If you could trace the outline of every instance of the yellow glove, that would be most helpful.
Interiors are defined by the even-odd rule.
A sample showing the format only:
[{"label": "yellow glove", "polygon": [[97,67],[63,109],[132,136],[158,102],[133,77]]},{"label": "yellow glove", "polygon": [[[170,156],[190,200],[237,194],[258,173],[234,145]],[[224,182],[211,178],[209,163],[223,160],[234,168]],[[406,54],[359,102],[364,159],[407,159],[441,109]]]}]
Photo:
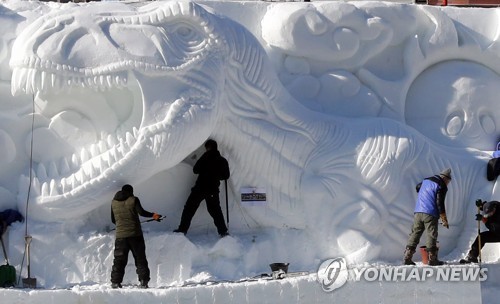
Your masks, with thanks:
[{"label": "yellow glove", "polygon": [[441,213],[440,216],[441,221],[443,226],[448,229],[449,229],[449,226],[446,214],[445,213]]}]

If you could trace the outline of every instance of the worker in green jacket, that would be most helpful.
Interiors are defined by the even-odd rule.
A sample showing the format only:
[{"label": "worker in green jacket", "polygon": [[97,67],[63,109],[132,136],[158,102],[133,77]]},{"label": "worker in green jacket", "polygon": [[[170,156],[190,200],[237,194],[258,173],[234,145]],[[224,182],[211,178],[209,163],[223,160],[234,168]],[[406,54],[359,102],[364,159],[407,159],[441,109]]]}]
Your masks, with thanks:
[{"label": "worker in green jacket", "polygon": [[116,226],[116,233],[114,253],[114,258],[111,275],[112,288],[121,288],[129,253],[131,250],[135,260],[136,270],[140,283],[140,288],[148,288],[148,283],[150,279],[150,271],[148,267],[145,250],[145,243],[141,226],[138,216],[149,217],[157,221],[161,220],[161,215],[144,210],[141,205],[138,197],[134,196],[132,185],[125,184],[122,188],[122,190],[117,192],[112,200],[111,209],[111,220]]}]

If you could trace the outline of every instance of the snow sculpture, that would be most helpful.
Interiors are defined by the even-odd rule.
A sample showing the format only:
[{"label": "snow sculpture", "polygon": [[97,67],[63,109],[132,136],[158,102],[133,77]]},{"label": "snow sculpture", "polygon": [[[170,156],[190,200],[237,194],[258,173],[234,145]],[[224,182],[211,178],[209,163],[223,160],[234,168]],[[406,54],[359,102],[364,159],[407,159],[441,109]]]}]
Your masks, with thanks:
[{"label": "snow sculpture", "polygon": [[[333,37],[340,49],[331,66],[336,69],[323,78],[323,85],[339,78],[350,86],[340,91],[356,100],[356,93],[361,91],[362,102],[371,103],[362,116],[374,116],[363,119],[350,119],[309,110],[296,100],[283,85],[261,44],[245,27],[231,19],[214,14],[206,6],[188,2],[154,2],[137,6],[115,3],[60,6],[28,23],[15,40],[10,57],[12,94],[23,100],[23,109],[19,111],[24,126],[22,131],[0,133],[0,138],[10,155],[28,152],[30,133],[28,122],[31,98],[35,106],[33,139],[37,148],[33,155],[35,167],[32,181],[31,216],[44,221],[61,221],[79,217],[108,203],[113,192],[124,182],[136,184],[146,181],[156,174],[172,168],[188,157],[210,137],[216,139],[231,164],[231,189],[251,186],[264,187],[267,192],[268,205],[265,209],[249,211],[261,226],[300,229],[311,236],[319,258],[345,254],[354,260],[399,258],[406,241],[414,203],[414,184],[450,166],[454,177],[447,199],[450,230],[441,232],[440,239],[444,253],[457,246],[459,241],[468,243],[468,236],[457,238],[464,232],[473,201],[479,194],[491,194],[492,186],[478,178],[484,175],[485,157],[441,146],[404,124],[404,103],[399,97],[411,86],[406,81],[417,77],[405,75],[403,81],[384,82],[365,66],[371,56],[404,41],[408,47],[418,47],[408,38],[417,25],[409,27],[405,33],[392,32],[382,17],[368,17],[370,12],[383,12],[383,7],[356,8],[350,4],[338,3],[318,6],[326,12],[339,9],[350,27],[334,30]],[[18,193],[18,203],[24,206],[29,180],[25,164],[9,172],[20,175],[19,188],[5,184],[12,193]],[[323,35],[327,29],[319,15],[307,15],[306,20],[314,35]],[[284,61],[290,71],[309,73],[310,69],[303,59],[290,58]],[[357,116],[347,107],[331,107],[344,116]],[[350,37],[367,24],[371,25],[358,41]],[[280,46],[295,56],[306,56],[288,45]],[[263,38],[273,40],[271,32],[263,21]],[[330,60],[328,49],[319,48],[321,60]],[[361,46],[370,41],[377,47],[369,52]],[[395,83],[400,91],[390,93],[388,88]],[[14,157],[8,156],[0,165],[7,166]],[[325,103],[328,92],[319,94]],[[416,19],[419,13],[406,13]]]},{"label": "snow sculpture", "polygon": [[[271,47],[273,54],[279,54],[283,59],[278,62],[280,78],[292,94],[301,102],[311,109],[348,117],[373,116],[393,118],[415,128],[434,141],[456,147],[471,147],[483,150],[492,150],[497,140],[499,129],[498,113],[491,112],[496,108],[499,66],[497,53],[498,43],[495,30],[481,28],[481,23],[459,18],[453,10],[444,12],[433,7],[390,4],[343,4],[321,3],[316,5],[288,7],[284,5],[274,6],[262,20],[262,37]],[[474,15],[473,19],[496,24],[496,12],[492,10],[470,11]],[[471,30],[482,35],[472,35]],[[433,114],[427,109],[435,108]]]}]

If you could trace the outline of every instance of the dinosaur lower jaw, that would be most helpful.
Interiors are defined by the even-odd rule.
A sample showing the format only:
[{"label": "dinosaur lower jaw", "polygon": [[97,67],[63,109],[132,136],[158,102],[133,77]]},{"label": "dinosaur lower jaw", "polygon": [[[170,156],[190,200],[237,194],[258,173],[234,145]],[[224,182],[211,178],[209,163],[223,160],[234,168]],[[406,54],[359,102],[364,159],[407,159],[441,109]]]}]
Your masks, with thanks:
[{"label": "dinosaur lower jaw", "polygon": [[[181,97],[162,102],[164,114],[162,118],[157,115],[158,111],[149,112],[144,106],[154,103],[147,94],[140,93],[144,89],[134,76],[134,81],[129,81],[127,87],[100,86],[93,89],[91,93],[85,93],[88,88],[68,89],[56,93],[46,92],[37,94],[37,101],[41,104],[55,104],[59,106],[48,106],[42,111],[52,123],[43,128],[38,128],[33,132],[34,136],[43,132],[59,132],[59,136],[69,148],[56,150],[69,150],[73,152],[62,155],[54,154],[53,143],[42,143],[47,149],[47,153],[39,155],[34,164],[31,176],[21,176],[19,186],[20,192],[30,187],[32,200],[53,210],[86,204],[88,208],[93,207],[88,204],[89,197],[96,200],[104,195],[108,195],[105,190],[112,187],[116,191],[116,182],[137,182],[148,178],[158,172],[176,165],[198,146],[185,145],[180,153],[179,145],[193,119],[199,119],[198,114],[212,108],[208,105],[214,102],[207,95],[201,94],[199,90],[186,90]],[[62,101],[73,100],[74,96],[85,96],[105,100],[108,106],[95,109],[99,111],[104,109],[121,110],[119,101],[109,101],[108,97],[134,96],[127,113],[100,113],[100,115],[116,121],[116,123],[103,125],[107,132],[100,132],[93,141],[91,136],[82,136],[79,140],[75,140],[76,133],[63,130],[72,122],[68,120],[66,125],[57,119],[62,113],[75,113],[85,97],[80,97],[76,103]],[[94,133],[94,129],[89,127],[85,130],[75,129],[75,132]],[[91,123],[90,114],[78,113]],[[199,131],[200,141],[208,136]],[[154,120],[144,118],[148,116],[154,116]],[[49,159],[43,155],[55,155]],[[94,122],[95,127],[100,122]]]}]

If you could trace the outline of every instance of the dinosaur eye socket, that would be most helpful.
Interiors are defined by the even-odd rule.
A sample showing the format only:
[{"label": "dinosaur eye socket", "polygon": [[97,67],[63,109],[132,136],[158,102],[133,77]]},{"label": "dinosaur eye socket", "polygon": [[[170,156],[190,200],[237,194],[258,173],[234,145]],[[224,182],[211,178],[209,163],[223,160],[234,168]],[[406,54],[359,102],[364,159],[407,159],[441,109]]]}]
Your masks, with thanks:
[{"label": "dinosaur eye socket", "polygon": [[192,29],[186,26],[180,26],[177,30],[177,32],[180,36],[187,37],[191,35],[192,33]]},{"label": "dinosaur eye socket", "polygon": [[199,52],[205,48],[207,43],[206,36],[203,30],[190,24],[179,22],[180,23],[170,24],[164,28],[165,35],[161,37],[161,45],[167,46],[170,62],[175,64],[175,58],[180,59],[183,61],[194,56]]},{"label": "dinosaur eye socket", "polygon": [[196,45],[200,43],[204,40],[204,38],[201,31],[198,30],[191,25],[184,23],[177,23],[179,24],[172,25],[171,33],[175,34],[178,37],[176,38],[185,42],[183,43],[187,43],[191,45]]},{"label": "dinosaur eye socket", "polygon": [[178,22],[165,23],[160,26],[151,25],[121,24],[111,24],[108,29],[103,29],[109,33],[110,42],[122,51],[127,53],[138,60],[154,65],[174,67],[183,64],[193,58],[207,46],[206,34],[203,29],[194,25],[177,21]]}]

